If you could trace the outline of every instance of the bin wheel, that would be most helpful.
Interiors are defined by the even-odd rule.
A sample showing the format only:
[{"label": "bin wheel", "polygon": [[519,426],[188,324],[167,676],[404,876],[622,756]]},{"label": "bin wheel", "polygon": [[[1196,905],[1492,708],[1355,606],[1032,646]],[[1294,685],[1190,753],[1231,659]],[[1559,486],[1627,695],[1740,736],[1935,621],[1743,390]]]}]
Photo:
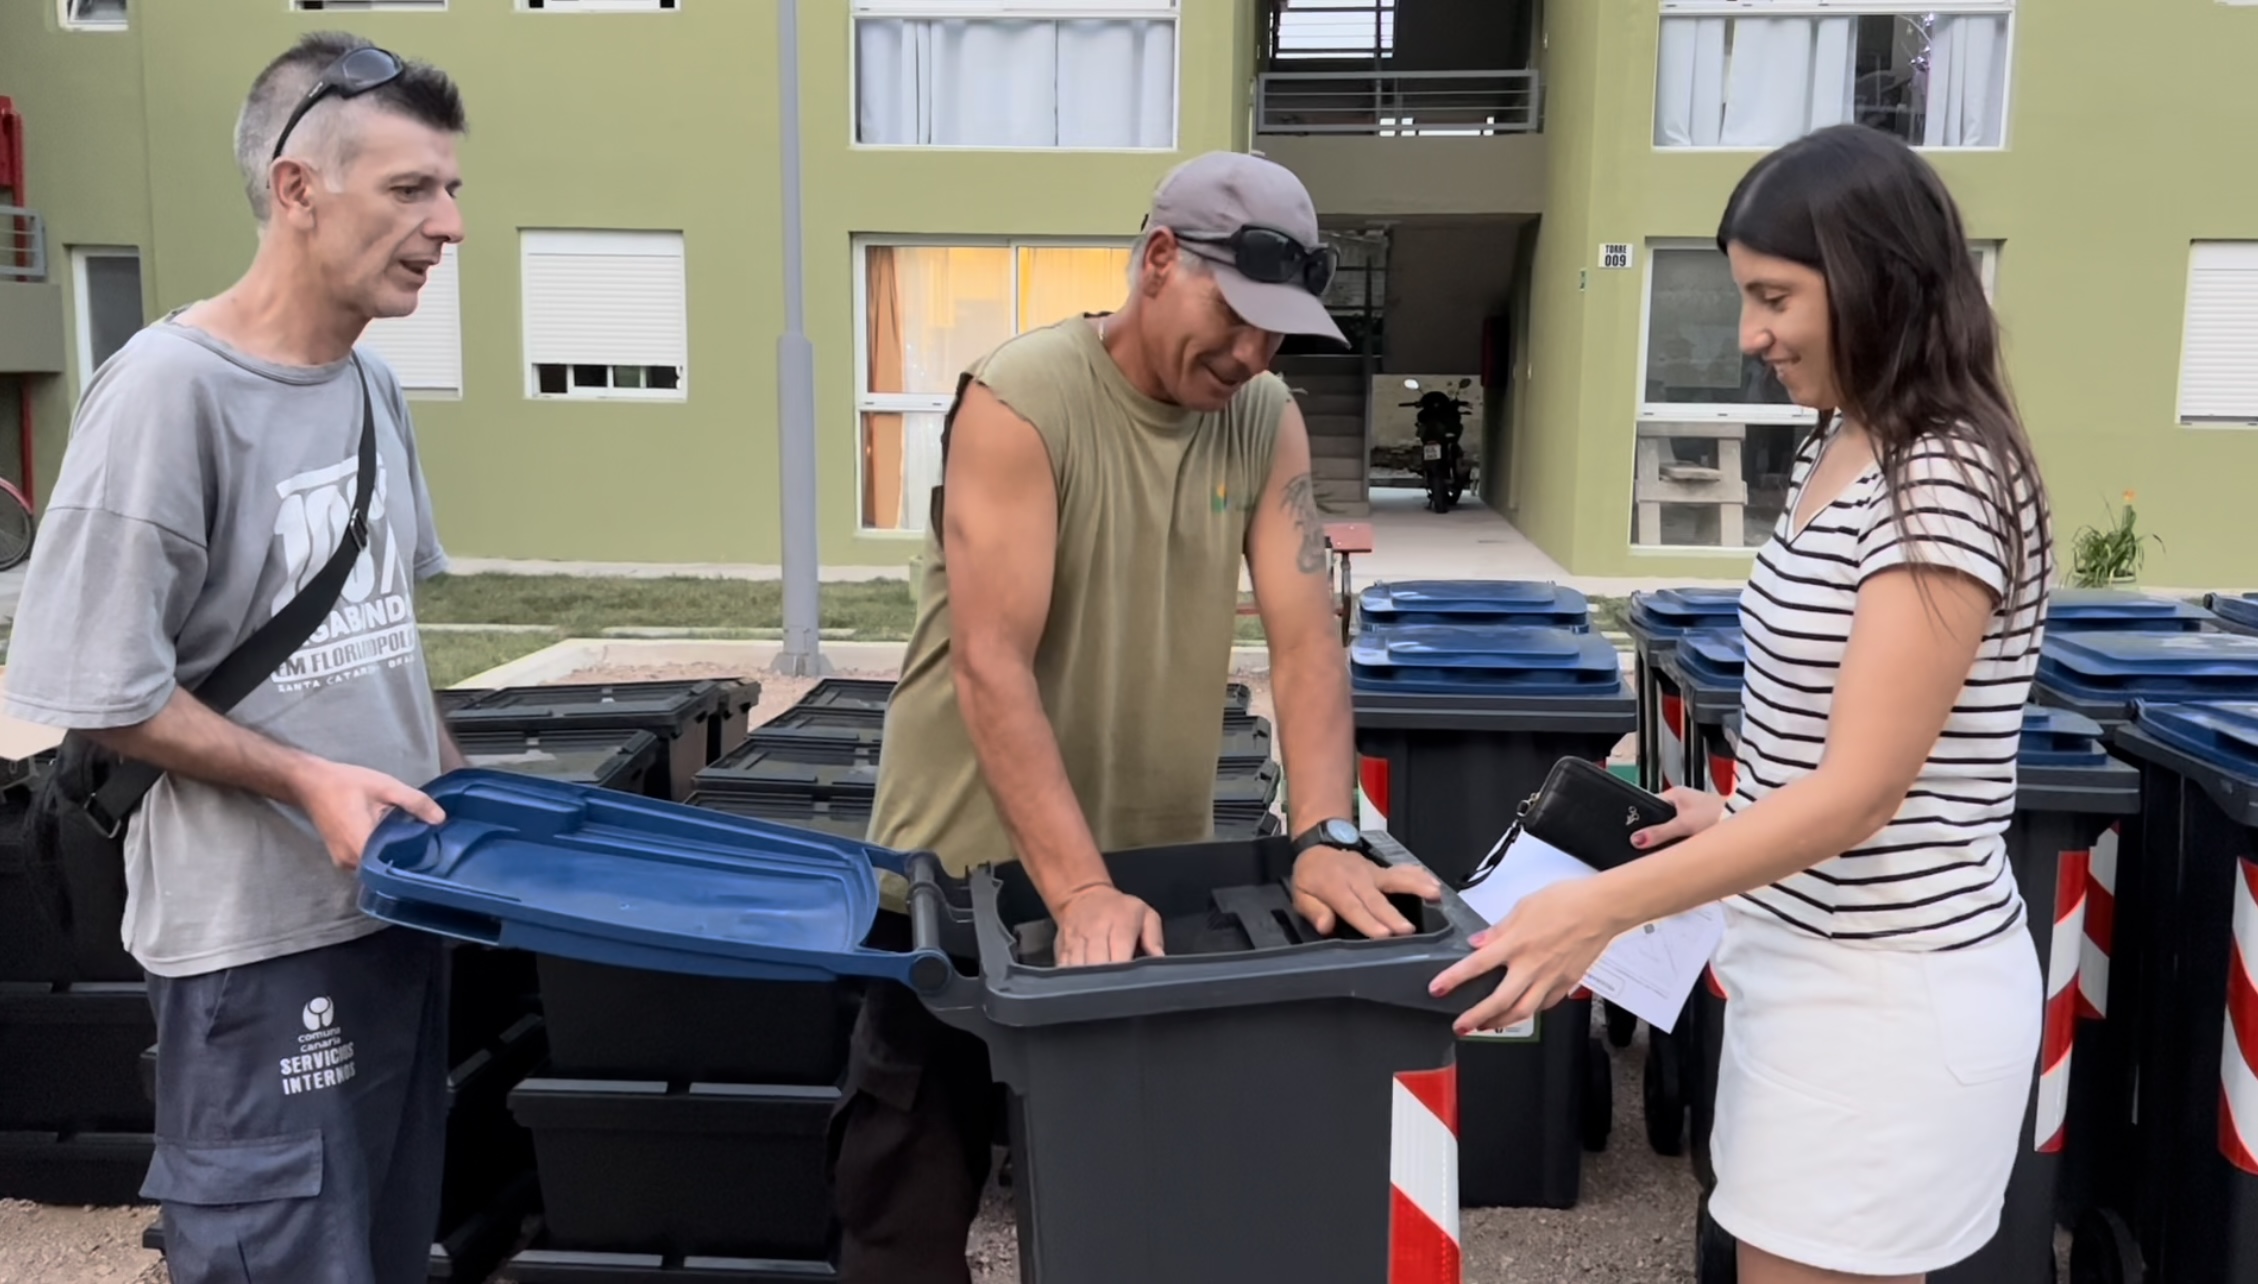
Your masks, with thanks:
[{"label": "bin wheel", "polygon": [[2091,1209],[2080,1216],[2074,1230],[2070,1272],[2072,1284],[2141,1284],[2145,1279],[2145,1263],[2137,1240],[2122,1217],[2110,1209]]},{"label": "bin wheel", "polygon": [[1631,1044],[1638,1028],[1638,1018],[1632,1013],[1619,1007],[1612,1002],[1603,1000],[1608,1041],[1616,1048],[1626,1048]]},{"label": "bin wheel", "polygon": [[1613,1081],[1611,1060],[1601,1039],[1591,1036],[1587,1041],[1580,1126],[1584,1150],[1595,1153],[1603,1152],[1607,1147],[1613,1121]]},{"label": "bin wheel", "polygon": [[1701,1198],[1695,1241],[1695,1284],[1737,1284],[1737,1240],[1714,1221],[1708,1210],[1708,1195]]},{"label": "bin wheel", "polygon": [[1661,1156],[1676,1156],[1683,1153],[1689,1105],[1684,1087],[1683,1059],[1675,1042],[1657,1032],[1651,1032],[1643,1076],[1643,1100],[1647,1138],[1652,1149]]}]

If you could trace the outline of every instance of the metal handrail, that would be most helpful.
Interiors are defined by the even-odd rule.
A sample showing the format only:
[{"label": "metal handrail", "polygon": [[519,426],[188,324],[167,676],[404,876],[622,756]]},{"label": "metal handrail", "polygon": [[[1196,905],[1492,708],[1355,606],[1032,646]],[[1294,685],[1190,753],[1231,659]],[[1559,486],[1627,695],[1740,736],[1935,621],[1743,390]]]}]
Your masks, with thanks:
[{"label": "metal handrail", "polygon": [[36,282],[45,280],[47,273],[46,247],[43,221],[37,212],[21,206],[0,205],[0,279],[19,280]]},{"label": "metal handrail", "polygon": [[1377,136],[1483,135],[1537,132],[1541,125],[1541,87],[1538,71],[1527,69],[1405,72],[1269,72],[1256,77],[1256,132],[1260,134],[1349,134]]}]

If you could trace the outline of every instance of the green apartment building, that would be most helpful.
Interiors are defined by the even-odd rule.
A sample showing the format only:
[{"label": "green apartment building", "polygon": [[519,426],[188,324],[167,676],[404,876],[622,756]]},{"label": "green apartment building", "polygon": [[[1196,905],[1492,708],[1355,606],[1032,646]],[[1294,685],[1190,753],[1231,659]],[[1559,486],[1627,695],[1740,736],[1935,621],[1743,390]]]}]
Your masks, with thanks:
[{"label": "green apartment building", "polygon": [[[916,553],[947,395],[960,365],[1013,332],[1118,302],[1145,197],[1170,165],[1204,149],[1253,148],[1302,174],[1345,261],[1331,301],[1358,349],[1283,358],[1313,429],[1321,494],[1338,512],[1363,512],[1410,379],[1478,380],[1480,487],[1489,503],[1578,575],[1734,577],[1777,518],[1800,414],[1736,350],[1737,301],[1709,236],[1731,185],[1759,152],[1822,124],[1859,120],[1923,146],[1957,191],[2007,331],[2012,373],[2047,469],[2064,538],[2130,489],[2164,545],[2145,573],[2156,584],[2229,587],[2253,581],[2258,470],[2258,168],[2236,154],[2258,131],[2258,101],[2237,89],[2258,48],[2258,5],[2242,0],[1012,0],[800,0],[799,64],[808,335],[814,346],[821,559],[828,565],[898,565]],[[0,288],[0,472],[51,483],[82,382],[136,325],[229,284],[253,252],[253,227],[228,153],[235,108],[256,69],[304,30],[342,27],[447,68],[463,85],[473,124],[463,149],[469,238],[434,276],[414,317],[380,322],[368,337],[408,381],[449,545],[458,555],[635,562],[776,563],[780,544],[776,341],[785,323],[777,7],[772,0],[0,0],[0,86],[23,136],[21,174],[0,173]]]}]

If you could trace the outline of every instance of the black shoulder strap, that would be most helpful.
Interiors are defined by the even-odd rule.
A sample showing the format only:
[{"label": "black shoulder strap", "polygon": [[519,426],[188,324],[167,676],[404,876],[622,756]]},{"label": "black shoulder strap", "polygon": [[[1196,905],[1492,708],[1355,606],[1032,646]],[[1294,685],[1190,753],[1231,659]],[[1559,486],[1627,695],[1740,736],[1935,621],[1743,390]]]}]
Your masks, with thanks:
[{"label": "black shoulder strap", "polygon": [[946,468],[954,422],[963,404],[965,394],[975,379],[974,373],[968,371],[960,374],[954,396],[944,417],[940,443],[940,451],[943,481],[935,485],[931,491],[929,509],[929,528],[938,538],[942,530]]},{"label": "black shoulder strap", "polygon": [[[363,418],[359,444],[355,499],[342,540],[330,559],[294,598],[217,665],[192,693],[215,712],[225,714],[269,677],[319,629],[332,610],[348,576],[369,543],[368,522],[377,470],[376,438],[372,400],[366,374],[355,355],[354,364],[363,391]],[[105,832],[113,835],[162,773],[161,769],[128,759],[119,766],[87,801],[87,813]]]}]

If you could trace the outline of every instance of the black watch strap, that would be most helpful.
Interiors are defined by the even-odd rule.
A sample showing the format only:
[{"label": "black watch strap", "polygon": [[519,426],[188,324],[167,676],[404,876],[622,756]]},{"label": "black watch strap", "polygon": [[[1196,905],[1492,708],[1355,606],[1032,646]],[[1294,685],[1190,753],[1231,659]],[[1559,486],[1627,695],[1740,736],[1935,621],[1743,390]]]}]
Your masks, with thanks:
[{"label": "black watch strap", "polygon": [[1319,822],[1293,839],[1293,849],[1296,855],[1318,846],[1328,846],[1370,855],[1370,846],[1353,820],[1345,818],[1331,818]]}]

